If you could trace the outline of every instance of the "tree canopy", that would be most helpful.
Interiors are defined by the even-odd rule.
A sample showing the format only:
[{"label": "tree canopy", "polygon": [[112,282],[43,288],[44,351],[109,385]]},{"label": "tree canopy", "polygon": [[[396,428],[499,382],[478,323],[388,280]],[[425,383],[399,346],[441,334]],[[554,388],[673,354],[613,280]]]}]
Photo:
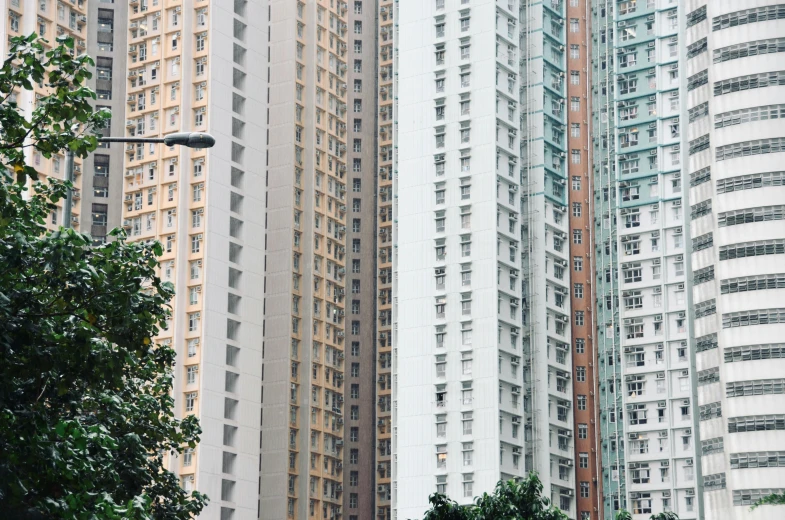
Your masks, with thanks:
[{"label": "tree canopy", "polygon": [[543,486],[536,473],[531,473],[524,479],[520,480],[500,481],[492,494],[485,493],[476,499],[472,505],[459,505],[444,494],[434,494],[428,499],[432,507],[425,514],[424,520],[567,520],[567,516],[559,509],[553,506],[548,498],[542,495]]},{"label": "tree canopy", "polygon": [[[155,275],[162,249],[160,243],[128,243],[122,230],[111,231],[111,242],[94,247],[90,236],[71,230],[46,231],[45,219],[66,192],[67,184],[56,180],[31,184],[39,175],[27,162],[25,148],[34,148],[46,158],[69,149],[82,158],[97,147],[96,134],[108,115],[90,107],[95,94],[85,86],[93,61],[87,56],[72,56],[74,41],[64,37],[49,51],[36,36],[11,39],[11,54],[0,71],[0,233],[0,471],[0,508],[6,518],[87,519],[190,519],[204,508],[206,496],[183,491],[177,476],[166,470],[167,459],[198,443],[200,431],[196,418],[175,419],[172,391],[173,348],[152,342],[169,317],[173,286],[163,282]],[[35,84],[42,85],[48,94],[39,98],[29,118],[14,100],[14,93],[33,90]]]}]

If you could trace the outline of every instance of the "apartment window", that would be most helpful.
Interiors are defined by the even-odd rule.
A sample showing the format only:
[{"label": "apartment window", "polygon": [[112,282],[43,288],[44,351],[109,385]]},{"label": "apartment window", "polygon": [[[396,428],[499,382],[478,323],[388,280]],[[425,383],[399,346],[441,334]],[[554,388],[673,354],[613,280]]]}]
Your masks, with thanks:
[{"label": "apartment window", "polygon": [[198,365],[194,365],[186,367],[186,384],[195,384],[197,379],[198,371]]},{"label": "apartment window", "polygon": [[573,288],[573,292],[574,298],[577,298],[582,299],[584,296],[584,285],[581,283],[576,283]]},{"label": "apartment window", "polygon": [[578,438],[581,439],[587,439],[588,437],[588,425],[586,424],[579,424],[578,427]]},{"label": "apartment window", "polygon": [[570,32],[573,33],[578,33],[580,29],[579,23],[579,19],[577,18],[570,18],[569,24]]},{"label": "apartment window", "polygon": [[197,398],[197,392],[190,392],[185,394],[185,411],[190,412],[194,411],[195,405]]},{"label": "apartment window", "polygon": [[581,272],[583,269],[583,258],[579,256],[577,256],[573,258],[573,270],[576,272]]},{"label": "apartment window", "polygon": [[575,311],[574,315],[575,317],[575,324],[578,326],[583,326],[584,324],[584,311]]},{"label": "apartment window", "polygon": [[571,97],[570,100],[570,110],[574,112],[576,112],[580,111],[580,98],[578,97]]},{"label": "apartment window", "polygon": [[198,312],[188,314],[188,332],[195,332],[199,330],[200,322],[201,318],[201,314],[202,313]]},{"label": "apartment window", "polygon": [[570,81],[571,85],[580,85],[580,72],[578,71],[571,71],[570,74]]},{"label": "apartment window", "polygon": [[584,366],[577,366],[576,369],[576,381],[581,382],[585,382],[586,378],[586,367]]},{"label": "apartment window", "polygon": [[361,33],[362,35],[362,22],[360,21],[355,21],[354,24],[354,34],[360,35]]},{"label": "apartment window", "polygon": [[573,244],[579,245],[582,244],[582,230],[578,229],[577,230],[573,230]]},{"label": "apartment window", "polygon": [[579,468],[588,468],[588,453],[579,453]]},{"label": "apartment window", "polygon": [[570,47],[570,59],[579,59],[580,57],[580,48],[578,44],[571,44]]}]

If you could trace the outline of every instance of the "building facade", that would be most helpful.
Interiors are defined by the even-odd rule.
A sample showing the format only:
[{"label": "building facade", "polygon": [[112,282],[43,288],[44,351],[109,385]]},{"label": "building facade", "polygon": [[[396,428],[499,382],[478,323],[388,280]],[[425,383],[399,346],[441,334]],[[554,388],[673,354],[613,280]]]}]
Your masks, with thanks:
[{"label": "building facade", "polygon": [[782,222],[785,196],[783,181],[783,89],[785,74],[785,5],[777,1],[691,1],[684,3],[684,58],[685,95],[681,118],[685,126],[683,141],[685,177],[690,182],[684,210],[689,205],[690,219],[692,296],[691,317],[694,322],[697,392],[695,411],[699,421],[704,513],[706,519],[772,518],[771,506],[750,511],[750,505],[765,495],[782,492],[785,483],[782,455],[785,404],[781,387],[783,368],[782,354],[785,313],[782,303],[783,275],[782,260],[785,226]]},{"label": "building facade", "polygon": [[[95,60],[95,70],[89,86],[96,91],[95,108],[111,110],[112,116],[102,134],[106,136],[120,136],[124,134],[123,123],[125,119],[126,105],[134,100],[126,96],[127,80],[126,76],[127,58],[133,58],[139,55],[127,54],[127,24],[128,10],[126,5],[93,1],[87,4],[88,15],[86,52]],[[80,192],[82,208],[86,208],[78,226],[81,232],[90,233],[96,243],[104,242],[109,231],[120,226],[122,219],[123,198],[124,146],[119,143],[101,143],[96,151],[84,159],[83,188]]]},{"label": "building facade", "polygon": [[279,0],[269,2],[270,30],[268,181],[265,334],[264,416],[261,475],[261,518],[340,518],[343,512],[345,467],[355,463],[354,451],[346,449],[345,399],[359,397],[360,382],[346,383],[345,366],[347,325],[346,254],[347,219],[355,210],[347,208],[347,141],[347,98],[349,29],[347,6],[341,2],[295,2]]},{"label": "building facade", "polygon": [[164,246],[160,277],[176,285],[171,320],[156,340],[173,346],[177,353],[173,394],[177,416],[198,415],[203,431],[199,446],[167,461],[170,470],[179,476],[185,489],[197,489],[212,498],[201,518],[255,518],[259,517],[260,443],[273,443],[275,437],[261,438],[264,370],[263,328],[265,221],[266,180],[264,145],[259,136],[266,135],[266,62],[267,10],[258,2],[185,2],[170,0],[128,2],[126,87],[127,103],[123,120],[126,136],[157,137],[179,131],[207,131],[215,136],[217,145],[209,151],[152,144],[124,145],[123,202],[123,225],[132,240],[158,239]]},{"label": "building facade", "polygon": [[393,349],[394,427],[393,445],[395,501],[393,518],[413,518],[423,515],[430,494],[438,490],[466,504],[483,491],[491,491],[498,480],[522,476],[532,469],[539,469],[548,497],[575,518],[570,294],[568,261],[567,174],[565,123],[565,13],[563,3],[420,1],[399,2],[396,65],[397,161],[395,165],[395,300]]},{"label": "building facade", "polygon": [[346,284],[347,339],[345,368],[346,384],[349,390],[344,392],[346,403],[344,411],[347,427],[345,436],[343,484],[345,491],[343,495],[344,519],[374,518],[376,501],[382,497],[376,494],[377,464],[376,437],[385,430],[377,427],[377,388],[387,388],[377,370],[375,339],[377,332],[377,308],[386,301],[380,290],[377,295],[377,246],[376,219],[378,142],[376,133],[377,119],[378,49],[376,45],[379,15],[377,2],[373,1],[350,2],[348,16],[349,31],[346,38],[348,71],[347,104],[349,108],[347,147],[347,206],[351,207],[346,218],[347,279]]},{"label": "building facade", "polygon": [[569,267],[571,283],[571,308],[584,314],[583,323],[572,322],[573,361],[576,371],[573,383],[575,458],[578,462],[576,469],[576,517],[582,520],[602,519],[602,486],[599,418],[597,355],[594,338],[596,333],[594,275],[594,230],[593,223],[594,207],[591,145],[590,118],[592,102],[590,68],[592,52],[589,23],[591,2],[582,0],[567,3],[567,20],[579,22],[576,28],[572,22],[567,33],[567,96],[570,100],[579,99],[577,106],[570,105],[567,115],[569,162],[568,197],[569,201],[570,241]]},{"label": "building facade", "polygon": [[680,113],[682,108],[680,43],[684,43],[679,24],[681,4],[667,0],[652,0],[645,2],[598,2],[592,12],[593,36],[593,130],[598,359],[599,370],[605,518],[610,518],[618,508],[626,508],[636,517],[662,511],[674,511],[683,519],[700,517],[699,470],[696,462],[697,416],[693,396],[694,382],[687,290],[688,221],[683,205]]},{"label": "building facade", "polygon": [[377,55],[376,74],[377,89],[376,160],[376,202],[373,207],[376,221],[376,235],[375,266],[377,297],[374,320],[376,324],[375,349],[376,387],[375,397],[376,407],[376,438],[375,489],[369,491],[375,495],[375,514],[377,520],[392,520],[392,481],[393,464],[392,453],[393,415],[393,385],[392,362],[393,329],[395,294],[398,288],[394,285],[393,264],[396,253],[394,249],[394,211],[393,206],[394,150],[393,139],[395,134],[394,123],[394,46],[396,42],[395,5],[392,0],[382,0],[376,3],[377,28],[376,51]]}]

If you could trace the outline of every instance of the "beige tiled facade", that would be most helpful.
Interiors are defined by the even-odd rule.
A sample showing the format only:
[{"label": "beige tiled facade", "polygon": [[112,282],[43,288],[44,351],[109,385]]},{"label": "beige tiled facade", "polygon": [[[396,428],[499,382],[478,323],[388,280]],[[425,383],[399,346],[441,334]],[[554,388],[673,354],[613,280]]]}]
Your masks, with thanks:
[{"label": "beige tiled facade", "polygon": [[269,470],[261,475],[261,518],[339,518],[342,513],[344,449],[345,342],[347,178],[347,4],[325,0],[313,2],[270,1],[270,18],[269,101],[270,121],[268,157],[268,229],[265,307],[265,359],[263,419],[262,466]]},{"label": "beige tiled facade", "polygon": [[378,247],[377,284],[378,288],[377,385],[377,427],[376,510],[376,520],[391,520],[392,434],[392,385],[392,335],[393,277],[392,273],[393,251],[393,92],[393,18],[393,1],[385,0],[378,3],[379,14],[378,57],[379,70],[378,125],[378,230],[377,239]]},{"label": "beige tiled facade", "polygon": [[[86,39],[88,35],[87,0],[77,0],[66,2],[51,0],[6,0],[3,4],[7,6],[4,28],[4,37],[0,37],[0,47],[5,57],[10,49],[10,38],[17,36],[25,36],[34,32],[50,42],[44,44],[45,48],[51,48],[57,37],[65,35],[73,37],[75,44],[75,53],[83,53],[86,49]],[[44,158],[40,153],[31,151],[27,162],[39,172],[42,182],[48,177],[65,179],[65,154],[56,154],[50,159]],[[75,187],[72,210],[70,216],[72,225],[79,226],[82,213],[81,197],[82,193],[82,160],[76,157],[74,168],[74,181]],[[38,98],[49,94],[45,86],[35,85],[33,91],[20,91],[12,98],[29,118],[35,109]],[[63,204],[61,200],[47,222],[48,227],[54,229],[64,224]]]}]

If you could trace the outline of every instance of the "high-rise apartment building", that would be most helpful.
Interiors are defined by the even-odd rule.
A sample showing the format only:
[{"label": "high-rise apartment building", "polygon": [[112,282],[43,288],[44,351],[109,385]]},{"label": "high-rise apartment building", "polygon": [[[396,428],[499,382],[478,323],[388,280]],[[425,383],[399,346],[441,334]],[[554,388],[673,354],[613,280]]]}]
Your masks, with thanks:
[{"label": "high-rise apartment building", "polygon": [[377,295],[376,264],[379,258],[377,254],[376,209],[378,145],[376,134],[377,118],[377,33],[378,7],[376,1],[355,1],[348,6],[347,63],[347,128],[347,204],[349,208],[346,218],[346,305],[347,317],[344,373],[346,377],[344,416],[346,423],[344,438],[343,506],[344,518],[351,520],[374,517],[376,501],[381,498],[374,487],[378,473],[376,469],[377,449],[375,438],[385,430],[377,425],[376,388],[388,388],[381,374],[377,375],[377,350],[374,346],[377,330],[378,309],[386,301],[381,292]]},{"label": "high-rise apartment building", "polygon": [[438,490],[465,504],[500,480],[524,475],[531,469],[539,470],[548,498],[575,518],[571,334],[570,320],[586,320],[583,314],[571,317],[567,201],[565,46],[565,5],[560,2],[535,3],[444,0],[403,0],[398,7],[396,112],[397,130],[395,266],[393,386],[395,394],[393,433],[395,518],[418,518],[427,509],[428,495]]},{"label": "high-rise apartment building", "polygon": [[[125,118],[113,117],[113,126],[124,120],[126,136],[157,137],[179,131],[208,131],[216,137],[216,146],[208,151],[154,144],[131,144],[124,146],[123,201],[123,224],[132,240],[157,239],[164,245],[160,276],[176,286],[170,322],[157,341],[172,345],[177,353],[173,394],[177,415],[197,414],[203,430],[200,445],[167,463],[186,489],[197,489],[212,498],[201,518],[257,518],[259,514],[259,476],[273,473],[261,465],[260,449],[278,444],[285,453],[287,432],[262,438],[260,430],[288,421],[289,383],[262,391],[263,374],[275,375],[275,363],[264,365],[263,318],[266,222],[272,231],[272,213],[265,215],[266,184],[279,177],[264,169],[267,110],[267,9],[259,2],[141,0],[127,2],[127,27],[115,27],[114,33],[127,30],[127,49],[114,49],[127,54]],[[280,518],[285,515],[286,465],[281,461],[278,470]],[[276,403],[279,417],[269,411],[262,423],[261,407]],[[271,339],[267,353],[280,355]],[[271,454],[265,464],[272,469],[275,458]],[[294,106],[288,114],[281,121],[294,119]],[[290,371],[287,340],[286,371]],[[294,92],[292,81],[286,87]]]},{"label": "high-rise apartment building", "polygon": [[[496,126],[496,168],[497,192],[497,230],[513,232],[516,216],[512,210],[505,216],[505,205],[520,201],[520,245],[510,240],[508,257],[502,234],[500,258],[506,261],[521,255],[521,321],[523,365],[526,471],[537,471],[544,486],[543,494],[571,518],[575,518],[576,468],[587,468],[586,452],[575,460],[573,384],[586,381],[586,371],[572,362],[572,331],[585,329],[590,318],[582,307],[572,308],[570,257],[573,245],[582,245],[587,238],[582,227],[573,223],[568,184],[571,161],[568,157],[567,116],[567,33],[573,31],[566,17],[566,1],[551,0],[544,2],[506,2],[499,10],[508,9],[513,17],[497,15]],[[517,284],[517,268],[510,271],[509,287],[502,271],[498,281],[501,301],[505,290]],[[515,136],[520,136],[520,161],[515,161]],[[511,297],[509,317],[515,319],[516,298]],[[512,376],[517,379],[516,357],[512,355]],[[513,184],[516,170],[520,173],[520,190]],[[511,330],[510,345],[516,350],[515,330]],[[502,300],[497,313],[504,317],[506,303]],[[519,90],[519,114],[516,110],[516,85]],[[517,404],[514,385],[512,405]],[[513,45],[520,34],[519,49]],[[510,156],[505,158],[504,149],[510,149]],[[505,338],[506,330],[497,337]]]},{"label": "high-rise apartment building", "polygon": [[571,281],[571,306],[574,312],[583,314],[582,322],[572,321],[572,342],[575,371],[573,383],[575,458],[578,462],[575,470],[576,492],[576,517],[581,520],[600,519],[602,510],[601,452],[597,450],[600,443],[598,404],[597,356],[594,339],[596,332],[595,320],[593,195],[594,177],[591,172],[591,95],[590,65],[592,52],[590,34],[590,0],[580,0],[567,3],[567,18],[570,22],[567,37],[566,61],[567,65],[567,97],[572,101],[566,114],[569,131],[567,138],[569,152],[568,185],[570,236],[569,274]]},{"label": "high-rise apartment building", "polygon": [[269,121],[267,173],[268,194],[266,224],[265,335],[261,478],[261,519],[298,518],[341,518],[344,499],[344,476],[350,466],[357,466],[358,448],[346,449],[345,403],[348,396],[359,407],[360,380],[345,381],[346,345],[351,341],[353,320],[345,310],[354,304],[346,290],[346,254],[347,219],[360,214],[363,200],[347,193],[347,143],[351,135],[347,128],[348,55],[351,35],[362,34],[362,19],[355,19],[350,29],[347,4],[333,1],[293,2],[289,0],[274,0],[267,3],[269,15]]},{"label": "high-rise apartment building", "polygon": [[394,4],[392,0],[382,0],[376,3],[377,13],[377,62],[376,73],[378,99],[377,104],[376,199],[373,209],[376,215],[376,275],[377,299],[375,311],[376,329],[374,354],[376,373],[376,443],[376,478],[370,481],[377,484],[370,492],[375,494],[375,520],[392,520],[392,490],[391,482],[393,469],[392,448],[393,418],[392,414],[393,402],[392,349],[395,294],[397,290],[392,273],[395,256],[394,247],[393,191],[394,165],[394,62],[396,36]]},{"label": "high-rise apartment building", "polygon": [[771,0],[737,2],[693,0],[682,3],[685,33],[682,42],[685,93],[682,107],[684,175],[690,182],[684,210],[689,212],[691,248],[692,306],[697,398],[693,413],[699,418],[699,449],[705,519],[715,520],[776,517],[770,506],[750,512],[750,505],[762,497],[785,489],[785,463],[782,450],[785,436],[785,402],[782,395],[785,322],[783,253],[785,245],[785,177],[782,166],[785,138],[783,94],[785,82],[785,4]]},{"label": "high-rise apartment building", "polygon": [[681,134],[680,47],[684,40],[679,24],[681,5],[674,0],[597,2],[592,11],[593,37],[593,140],[595,204],[594,225],[596,269],[598,371],[606,519],[622,506],[639,515],[672,510],[685,520],[700,516],[695,424],[697,417],[693,396],[693,377],[687,288],[688,220],[683,206]]},{"label": "high-rise apartment building", "polygon": [[[0,49],[5,59],[10,49],[10,41],[12,37],[25,36],[35,33],[49,42],[44,44],[45,49],[57,45],[56,38],[66,35],[74,39],[74,53],[86,53],[88,36],[88,6],[86,0],[76,0],[69,2],[59,2],[55,0],[6,0],[0,4],[0,9],[5,17],[4,29],[0,38]],[[84,206],[81,200],[83,179],[82,172],[83,160],[75,157],[74,164],[74,196],[70,215],[63,215],[64,200],[58,202],[47,222],[49,228],[54,229],[66,223],[65,219],[69,219],[74,227],[80,227],[84,220],[82,216]],[[65,179],[66,161],[66,154],[54,154],[51,159],[45,159],[41,153],[28,148],[28,164],[36,169],[39,174],[39,180],[44,181],[49,177]],[[37,105],[37,99],[48,94],[47,86],[34,84],[32,91],[22,90],[10,96],[8,102],[16,102],[25,116],[30,119]]]},{"label": "high-rise apartment building", "polygon": [[[96,91],[95,108],[111,110],[112,116],[102,134],[106,136],[120,136],[124,134],[123,124],[125,120],[126,104],[134,103],[135,99],[126,96],[127,83],[126,72],[126,57],[133,59],[139,55],[128,54],[127,40],[128,36],[127,26],[128,6],[121,3],[98,2],[94,0],[87,4],[88,15],[86,52],[95,60],[95,69],[89,85]],[[83,232],[91,234],[96,243],[104,242],[109,231],[120,226],[123,213],[122,209],[124,160],[123,144],[101,143],[96,151],[84,159],[81,195],[81,205],[85,210],[78,227]]]}]

